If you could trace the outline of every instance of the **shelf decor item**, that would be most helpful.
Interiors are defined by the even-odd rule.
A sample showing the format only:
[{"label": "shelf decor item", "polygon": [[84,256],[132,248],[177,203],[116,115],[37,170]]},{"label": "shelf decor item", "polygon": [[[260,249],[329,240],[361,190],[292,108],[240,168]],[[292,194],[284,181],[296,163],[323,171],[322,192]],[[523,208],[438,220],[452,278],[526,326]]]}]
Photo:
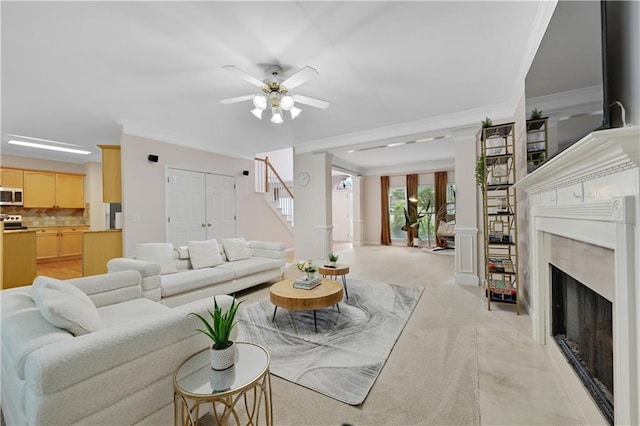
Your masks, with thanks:
[{"label": "shelf decor item", "polygon": [[235,316],[240,303],[234,298],[229,309],[224,312],[214,296],[214,310],[209,312],[211,318],[211,322],[199,314],[194,312],[190,313],[200,319],[205,328],[196,330],[206,335],[211,339],[213,343],[210,349],[210,356],[211,368],[215,370],[225,370],[234,365],[237,354],[237,348],[234,343],[230,338],[231,332],[236,324],[235,320]]}]

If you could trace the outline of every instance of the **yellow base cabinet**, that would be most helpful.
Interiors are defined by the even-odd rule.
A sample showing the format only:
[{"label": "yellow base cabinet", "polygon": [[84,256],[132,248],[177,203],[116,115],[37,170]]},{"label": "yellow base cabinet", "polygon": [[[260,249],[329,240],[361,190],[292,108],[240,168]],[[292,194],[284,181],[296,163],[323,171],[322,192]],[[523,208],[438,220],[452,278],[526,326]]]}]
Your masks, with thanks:
[{"label": "yellow base cabinet", "polygon": [[4,231],[2,241],[3,246],[2,253],[2,284],[0,287],[3,289],[29,285],[32,283],[37,274],[36,263],[36,240],[34,231]]},{"label": "yellow base cabinet", "polygon": [[82,233],[89,228],[85,226],[83,227],[60,227],[59,246],[59,256],[62,257],[75,256],[73,257],[82,256],[83,252],[82,247]]},{"label": "yellow base cabinet", "polygon": [[113,258],[122,257],[122,232],[119,230],[107,230],[103,231],[91,231],[83,233],[83,257],[82,261],[83,271],[83,276],[89,276],[107,273],[107,262]]},{"label": "yellow base cabinet", "polygon": [[63,226],[61,227],[56,227],[40,228],[36,230],[36,234],[37,258],[38,262],[59,260],[64,259],[80,258],[83,254],[82,247],[82,233],[90,228],[87,226]]},{"label": "yellow base cabinet", "polygon": [[58,236],[59,232],[58,227],[52,227],[50,228],[38,228],[36,231],[36,257],[38,261],[46,260],[57,259],[58,255]]}]

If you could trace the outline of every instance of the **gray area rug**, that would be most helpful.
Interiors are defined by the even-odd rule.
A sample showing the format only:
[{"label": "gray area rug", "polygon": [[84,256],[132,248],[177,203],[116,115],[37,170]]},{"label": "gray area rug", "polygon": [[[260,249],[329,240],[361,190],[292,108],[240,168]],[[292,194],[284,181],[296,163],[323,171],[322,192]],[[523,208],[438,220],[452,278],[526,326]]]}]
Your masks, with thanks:
[{"label": "gray area rug", "polygon": [[350,298],[339,303],[340,312],[334,307],[316,311],[318,332],[314,332],[313,311],[290,311],[278,308],[274,323],[272,320],[274,306],[268,298],[256,303],[242,307],[238,315],[238,341],[246,341],[264,346],[271,355],[270,369],[272,374],[348,404],[357,405],[364,401],[419,300],[424,288],[350,279],[346,283]]}]

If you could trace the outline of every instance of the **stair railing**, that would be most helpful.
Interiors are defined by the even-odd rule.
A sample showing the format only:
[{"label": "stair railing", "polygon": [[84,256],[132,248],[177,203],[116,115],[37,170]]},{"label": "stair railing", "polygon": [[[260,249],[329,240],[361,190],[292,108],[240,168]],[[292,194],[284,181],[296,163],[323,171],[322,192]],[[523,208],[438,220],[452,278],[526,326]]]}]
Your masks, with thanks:
[{"label": "stair railing", "polygon": [[256,192],[260,192],[268,194],[269,200],[275,204],[286,218],[289,221],[293,224],[293,209],[294,195],[290,188],[285,182],[269,161],[268,156],[263,159],[255,157],[256,167]]}]

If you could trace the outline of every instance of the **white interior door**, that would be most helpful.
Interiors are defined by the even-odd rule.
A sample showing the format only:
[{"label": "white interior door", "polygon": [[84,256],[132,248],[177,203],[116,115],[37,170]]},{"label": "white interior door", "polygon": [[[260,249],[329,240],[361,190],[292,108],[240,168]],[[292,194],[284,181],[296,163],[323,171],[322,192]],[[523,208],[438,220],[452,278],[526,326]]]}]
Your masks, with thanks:
[{"label": "white interior door", "polygon": [[333,191],[332,202],[332,213],[333,235],[333,241],[351,241],[351,231],[352,191]]},{"label": "white interior door", "polygon": [[207,236],[206,218],[205,191],[205,173],[168,168],[167,184],[168,242],[177,245],[186,245],[188,241],[199,240],[205,240]]},{"label": "white interior door", "polygon": [[215,238],[219,241],[224,238],[231,238],[236,236],[236,218],[235,195],[235,178],[230,176],[226,176],[211,174],[206,174],[206,196],[207,238]]}]

